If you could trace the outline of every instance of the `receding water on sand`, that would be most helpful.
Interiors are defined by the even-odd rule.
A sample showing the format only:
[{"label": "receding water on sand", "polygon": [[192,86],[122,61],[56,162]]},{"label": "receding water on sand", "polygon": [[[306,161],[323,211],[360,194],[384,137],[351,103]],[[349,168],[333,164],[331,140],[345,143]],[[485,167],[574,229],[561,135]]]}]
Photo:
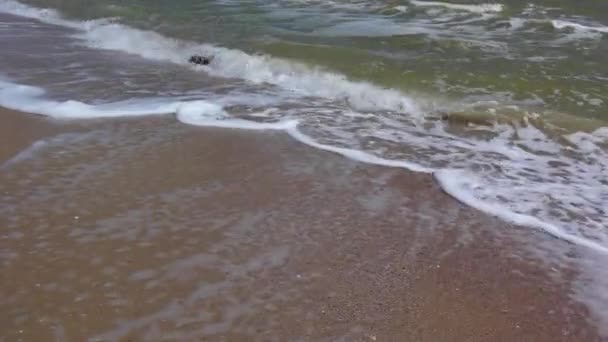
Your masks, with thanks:
[{"label": "receding water on sand", "polygon": [[[319,151],[325,149],[363,161],[371,157],[350,150],[321,145],[305,146],[276,131],[261,134],[242,130],[215,130],[182,125],[170,117],[152,116],[144,118],[62,122],[46,121],[51,125],[63,125],[63,132],[29,148],[0,171],[1,257],[4,274],[3,289],[11,295],[0,300],[7,317],[1,334],[11,340],[119,340],[274,339],[334,339],[435,338],[463,338],[483,340],[490,336],[553,341],[558,332],[576,339],[591,340],[596,335],[583,306],[563,295],[568,292],[570,265],[554,248],[569,249],[568,244],[549,240],[542,234],[508,225],[477,212],[441,193],[430,176],[392,168],[376,167]],[[532,256],[521,247],[528,243],[551,264],[527,261]],[[1,112],[4,122],[27,114]],[[456,324],[460,329],[438,329]],[[27,121],[20,132],[28,133]]]}]

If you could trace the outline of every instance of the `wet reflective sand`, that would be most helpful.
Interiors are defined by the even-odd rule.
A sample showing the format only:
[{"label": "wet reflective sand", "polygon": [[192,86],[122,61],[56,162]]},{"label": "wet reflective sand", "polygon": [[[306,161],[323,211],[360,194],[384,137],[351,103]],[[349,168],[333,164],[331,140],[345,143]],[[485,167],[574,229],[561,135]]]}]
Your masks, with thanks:
[{"label": "wet reflective sand", "polygon": [[552,268],[536,259],[526,248],[550,237],[514,227],[474,211],[440,192],[431,177],[394,169],[369,166],[305,147],[280,133],[195,128],[177,123],[171,116],[109,121],[61,122],[6,111],[0,112],[0,272],[0,341],[242,341],[247,340],[440,341],[589,341],[600,340],[585,307],[570,300],[570,281],[578,275],[573,271]]}]

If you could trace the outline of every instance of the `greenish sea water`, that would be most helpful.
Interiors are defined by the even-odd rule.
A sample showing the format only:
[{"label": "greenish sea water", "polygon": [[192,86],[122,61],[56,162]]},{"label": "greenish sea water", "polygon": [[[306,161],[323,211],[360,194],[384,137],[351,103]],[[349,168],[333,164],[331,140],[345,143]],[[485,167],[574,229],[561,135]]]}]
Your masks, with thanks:
[{"label": "greenish sea water", "polygon": [[307,0],[243,1],[129,1],[28,0],[36,6],[57,8],[68,17],[80,20],[113,17],[126,24],[180,39],[214,44],[301,62],[341,73],[354,80],[368,81],[378,85],[450,100],[497,99],[504,103],[524,104],[544,113],[554,112],[586,118],[608,120],[608,64],[604,60],[608,53],[608,3],[600,1],[505,1],[497,11],[480,1],[456,1],[452,3],[467,5],[463,9],[446,7],[441,3],[433,6],[403,1],[317,1]]}]

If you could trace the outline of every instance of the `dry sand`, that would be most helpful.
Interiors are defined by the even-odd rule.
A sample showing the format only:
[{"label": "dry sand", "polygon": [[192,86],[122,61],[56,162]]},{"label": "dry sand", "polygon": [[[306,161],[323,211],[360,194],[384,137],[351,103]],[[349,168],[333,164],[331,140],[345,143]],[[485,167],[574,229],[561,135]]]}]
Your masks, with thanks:
[{"label": "dry sand", "polygon": [[[180,124],[171,116],[122,120],[61,122],[4,110],[0,111],[0,287],[0,341],[243,341],[247,340],[364,341],[600,341],[586,308],[570,299],[570,276],[558,277],[526,250],[549,237],[531,229],[512,226],[466,207],[440,191],[431,176],[395,169],[367,165],[303,146],[281,133],[197,128]],[[575,271],[560,273],[576,276]]]}]

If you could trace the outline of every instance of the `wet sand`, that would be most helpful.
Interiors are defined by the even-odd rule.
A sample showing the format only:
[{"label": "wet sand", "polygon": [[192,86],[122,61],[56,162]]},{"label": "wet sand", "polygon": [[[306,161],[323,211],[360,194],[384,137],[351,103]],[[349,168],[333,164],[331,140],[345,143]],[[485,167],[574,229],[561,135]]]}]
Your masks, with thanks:
[{"label": "wet sand", "polygon": [[302,145],[282,133],[199,128],[181,124],[170,116],[117,120],[62,122],[5,110],[0,111],[0,258],[1,264],[0,341],[243,341],[247,340],[410,341],[600,341],[587,309],[570,299],[573,270],[554,270],[526,251],[551,237],[531,229],[516,227],[470,209],[440,191],[431,176],[359,163]]}]

